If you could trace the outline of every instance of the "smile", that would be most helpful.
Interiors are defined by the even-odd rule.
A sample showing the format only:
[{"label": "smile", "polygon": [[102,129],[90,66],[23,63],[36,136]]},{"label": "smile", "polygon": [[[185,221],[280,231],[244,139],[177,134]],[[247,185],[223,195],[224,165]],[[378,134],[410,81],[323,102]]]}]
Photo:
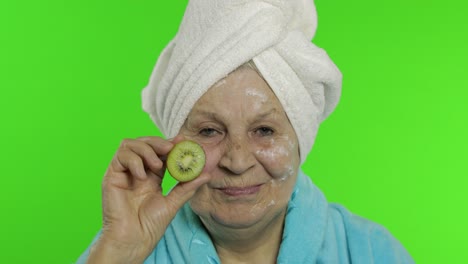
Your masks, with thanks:
[{"label": "smile", "polygon": [[218,190],[225,194],[229,196],[241,196],[250,195],[258,193],[262,185],[263,184],[259,184],[259,185],[250,186],[246,187],[233,187],[217,188],[217,190]]}]

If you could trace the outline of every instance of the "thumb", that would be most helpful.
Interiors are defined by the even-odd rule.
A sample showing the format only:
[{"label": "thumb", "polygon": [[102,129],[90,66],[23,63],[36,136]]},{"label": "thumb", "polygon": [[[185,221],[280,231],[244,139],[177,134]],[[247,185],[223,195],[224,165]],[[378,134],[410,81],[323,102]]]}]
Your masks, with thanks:
[{"label": "thumb", "polygon": [[186,202],[192,198],[195,193],[202,185],[207,183],[211,178],[210,174],[206,173],[202,173],[200,176],[191,181],[187,182],[179,182],[169,193],[166,197],[171,208],[172,208],[177,212]]}]

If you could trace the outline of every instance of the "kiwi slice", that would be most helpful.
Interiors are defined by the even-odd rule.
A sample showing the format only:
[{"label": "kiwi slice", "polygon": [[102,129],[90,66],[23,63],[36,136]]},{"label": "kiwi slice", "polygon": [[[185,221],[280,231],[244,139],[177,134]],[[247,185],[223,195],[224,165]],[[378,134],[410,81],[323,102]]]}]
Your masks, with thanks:
[{"label": "kiwi slice", "polygon": [[205,154],[203,149],[200,145],[193,141],[186,140],[180,142],[176,144],[170,152],[167,159],[167,168],[172,177],[181,182],[185,182],[190,181],[194,179],[200,175],[204,167],[205,163]]}]

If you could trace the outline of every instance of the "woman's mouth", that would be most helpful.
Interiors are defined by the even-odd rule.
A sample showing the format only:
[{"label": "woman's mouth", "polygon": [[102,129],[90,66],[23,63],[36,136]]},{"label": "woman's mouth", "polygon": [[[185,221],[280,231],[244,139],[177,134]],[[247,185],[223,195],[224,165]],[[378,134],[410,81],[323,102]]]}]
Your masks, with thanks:
[{"label": "woman's mouth", "polygon": [[216,188],[220,191],[229,196],[243,196],[255,194],[259,191],[262,185],[263,184],[261,184],[257,185],[244,187],[232,187]]}]

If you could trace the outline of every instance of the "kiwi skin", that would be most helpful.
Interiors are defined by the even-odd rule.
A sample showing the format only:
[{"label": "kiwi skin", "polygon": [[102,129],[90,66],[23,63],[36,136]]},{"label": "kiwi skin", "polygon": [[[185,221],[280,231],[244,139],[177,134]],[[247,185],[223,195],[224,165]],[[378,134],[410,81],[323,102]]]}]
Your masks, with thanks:
[{"label": "kiwi skin", "polygon": [[205,153],[202,147],[197,143],[193,141],[189,140],[185,140],[176,144],[173,148],[168,155],[167,160],[167,168],[172,177],[181,182],[185,182],[190,181],[198,177],[201,173],[205,165],[206,158]]}]

